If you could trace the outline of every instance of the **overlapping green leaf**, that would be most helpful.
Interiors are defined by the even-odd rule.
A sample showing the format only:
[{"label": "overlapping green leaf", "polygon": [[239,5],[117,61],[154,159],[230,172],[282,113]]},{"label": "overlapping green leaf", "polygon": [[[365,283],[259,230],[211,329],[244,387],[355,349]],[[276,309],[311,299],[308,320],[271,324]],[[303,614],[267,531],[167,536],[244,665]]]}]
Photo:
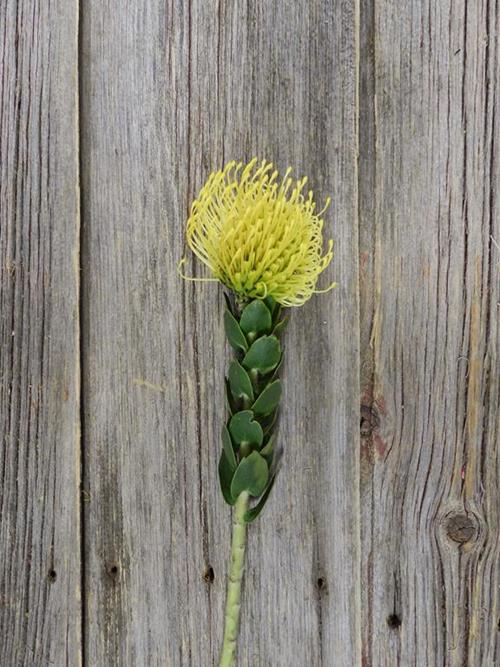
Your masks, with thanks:
[{"label": "overlapping green leaf", "polygon": [[280,310],[280,306],[273,297],[267,297],[263,300],[264,302],[268,308],[271,314],[274,323],[277,314]]},{"label": "overlapping green leaf", "polygon": [[250,455],[241,460],[234,474],[231,484],[231,497],[236,498],[244,491],[255,497],[259,497],[266,487],[269,475],[269,471],[266,461],[257,451],[253,451]]},{"label": "overlapping green leaf", "polygon": [[288,324],[289,319],[286,315],[282,320],[278,321],[274,327],[273,332],[272,332],[274,336],[278,337],[283,333],[286,328]]},{"label": "overlapping green leaf", "polygon": [[237,321],[231,312],[227,308],[224,313],[224,323],[226,335],[231,346],[237,351],[247,352],[248,348],[248,345],[245,337]]},{"label": "overlapping green leaf", "polygon": [[274,484],[276,477],[275,473],[271,478],[266,488],[264,493],[259,501],[256,506],[248,510],[247,511],[244,516],[245,523],[251,523],[259,516],[263,509],[268,499]]},{"label": "overlapping green leaf", "polygon": [[234,451],[233,445],[230,434],[226,425],[224,424],[222,428],[222,434],[221,434],[223,446],[223,450],[226,456],[227,461],[233,473],[237,466],[236,457]]},{"label": "overlapping green leaf", "polygon": [[271,414],[262,419],[261,419],[264,436],[270,433],[274,427],[275,427],[279,412],[279,405]]},{"label": "overlapping green leaf", "polygon": [[246,335],[249,340],[253,340],[258,336],[269,333],[272,327],[272,319],[270,311],[263,301],[257,299],[252,301],[243,309],[240,320],[240,328]]},{"label": "overlapping green leaf", "polygon": [[245,444],[254,445],[259,448],[262,444],[264,435],[260,423],[254,419],[254,413],[250,410],[244,410],[233,415],[229,423],[229,431],[233,441],[239,445]]},{"label": "overlapping green leaf", "polygon": [[266,386],[262,392],[255,401],[252,406],[252,410],[256,416],[264,416],[269,415],[278,406],[282,392],[282,388],[280,380],[276,380]]},{"label": "overlapping green leaf", "polygon": [[[283,351],[279,339],[287,324],[287,317],[281,319],[281,306],[272,298],[251,300],[244,307],[239,303],[235,306],[225,294],[227,308],[224,313],[224,324],[227,337],[231,345],[239,354],[230,364],[226,384],[227,403],[230,414],[229,423],[222,428],[222,439],[223,449],[219,463],[219,479],[224,499],[232,506],[243,491],[260,500],[245,515],[246,523],[255,520],[268,500],[275,479],[278,456],[273,432],[277,421],[282,390],[282,383],[277,377],[283,361]],[[240,314],[237,308],[243,308]]]},{"label": "overlapping green leaf", "polygon": [[242,365],[249,370],[256,370],[262,374],[270,373],[279,363],[281,356],[281,347],[277,337],[272,336],[263,336],[259,338],[253,343],[242,361]]},{"label": "overlapping green leaf", "polygon": [[268,464],[269,468],[271,468],[273,462],[274,456],[274,450],[276,438],[274,432],[269,438],[267,442],[264,446],[260,451],[261,456],[263,456]]},{"label": "overlapping green leaf", "polygon": [[226,399],[226,403],[228,410],[231,415],[235,414],[238,410],[238,408],[232,394],[228,379],[226,377],[225,381],[226,393],[225,391]]},{"label": "overlapping green leaf", "polygon": [[271,381],[275,380],[278,376],[280,371],[283,364],[284,356],[284,349],[282,346],[282,350],[281,357],[278,364],[274,370],[270,378],[270,382]]},{"label": "overlapping green leaf", "polygon": [[241,398],[245,399],[246,398],[253,402],[254,394],[251,380],[247,372],[236,359],[230,363],[228,377],[230,387],[232,394],[236,399]]},{"label": "overlapping green leaf", "polygon": [[234,317],[234,312],[232,304],[229,296],[224,291],[223,294],[227,308]]},{"label": "overlapping green leaf", "polygon": [[226,502],[230,505],[234,505],[236,499],[231,492],[231,486],[234,475],[234,471],[229,463],[223,450],[220,457],[218,469],[220,485],[223,496]]}]

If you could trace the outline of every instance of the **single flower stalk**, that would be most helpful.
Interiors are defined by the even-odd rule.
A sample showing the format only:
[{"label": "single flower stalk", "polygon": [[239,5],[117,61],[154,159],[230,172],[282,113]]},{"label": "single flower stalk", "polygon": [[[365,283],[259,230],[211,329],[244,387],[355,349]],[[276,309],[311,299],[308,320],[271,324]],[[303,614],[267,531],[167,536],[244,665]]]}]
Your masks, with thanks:
[{"label": "single flower stalk", "polygon": [[333,258],[333,243],[331,239],[323,252],[323,214],[330,201],[317,213],[312,191],[303,194],[307,179],[293,181],[288,170],[280,182],[271,162],[253,160],[247,164],[231,162],[222,170],[211,174],[192,205],[187,225],[187,241],[190,248],[210,270],[212,277],[186,279],[219,281],[230,291],[231,297],[226,294],[224,321],[226,336],[235,353],[226,378],[227,420],[222,429],[222,449],[218,467],[221,490],[225,501],[234,508],[232,545],[220,667],[229,667],[235,664],[241,602],[241,587],[245,563],[246,525],[258,517],[270,495],[277,474],[276,426],[282,389],[279,371],[283,361],[281,338],[289,318],[281,316],[283,307],[301,306],[314,294],[327,291],[334,287],[333,283],[322,289],[317,289],[317,279]]}]

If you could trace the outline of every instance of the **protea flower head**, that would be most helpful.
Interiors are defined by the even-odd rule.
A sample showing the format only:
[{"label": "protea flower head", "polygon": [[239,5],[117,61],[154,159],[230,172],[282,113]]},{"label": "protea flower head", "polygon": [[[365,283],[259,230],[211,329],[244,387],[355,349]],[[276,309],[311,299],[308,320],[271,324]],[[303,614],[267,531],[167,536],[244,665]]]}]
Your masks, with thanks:
[{"label": "protea flower head", "polygon": [[300,306],[315,293],[330,290],[334,283],[322,290],[316,289],[318,277],[330,263],[333,255],[333,240],[328,241],[327,250],[323,253],[323,214],[329,203],[328,199],[323,211],[317,212],[312,191],[303,194],[307,178],[295,181],[290,177],[291,169],[287,170],[283,179],[278,182],[278,172],[265,160],[259,164],[255,158],[245,166],[241,163],[230,162],[221,170],[211,174],[192,205],[187,225],[187,241],[190,248],[210,269],[213,277],[233,291],[240,300],[271,297],[284,306]]}]

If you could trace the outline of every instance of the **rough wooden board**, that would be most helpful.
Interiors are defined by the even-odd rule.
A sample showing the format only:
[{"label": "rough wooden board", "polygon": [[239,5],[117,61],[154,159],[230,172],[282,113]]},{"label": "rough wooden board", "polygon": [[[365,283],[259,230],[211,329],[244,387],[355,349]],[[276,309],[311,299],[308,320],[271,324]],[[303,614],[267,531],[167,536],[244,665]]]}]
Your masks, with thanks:
[{"label": "rough wooden board", "polygon": [[[368,589],[363,610],[363,658],[367,665],[489,665],[498,664],[499,514],[499,277],[500,260],[496,244],[500,235],[498,150],[500,134],[498,118],[499,63],[498,48],[499,9],[495,2],[410,2],[399,4],[376,0],[374,14],[364,14],[363,36],[374,39],[373,71],[376,98],[370,122],[375,130],[372,141],[369,126],[362,135],[361,160],[370,158],[375,147],[373,199],[362,200],[360,253],[373,253],[375,289],[362,282],[362,342],[370,336],[373,356],[365,354],[367,372],[362,378],[365,401],[372,400],[374,429],[362,444],[362,497],[371,504],[363,514],[363,587]],[[369,384],[370,363],[375,371],[373,385]],[[373,232],[370,228],[371,210],[376,211]]]},{"label": "rough wooden board", "polygon": [[7,0],[0,4],[0,268],[0,665],[80,665],[79,420],[79,386],[78,257],[79,235],[77,101],[77,3],[60,0],[44,3]]},{"label": "rough wooden board", "polygon": [[[224,52],[225,71],[233,75],[227,90],[225,157],[260,155],[273,158],[282,170],[291,164],[299,174],[306,173],[320,203],[329,193],[334,201],[326,216],[329,231],[336,238],[336,257],[326,279],[338,279],[341,288],[326,296],[317,296],[302,309],[293,311],[286,337],[285,392],[279,438],[284,448],[283,466],[272,499],[261,520],[250,529],[248,570],[245,589],[240,657],[241,665],[326,665],[359,663],[358,482],[359,385],[358,374],[357,266],[355,100],[355,3],[306,3],[249,3],[245,22],[236,9],[226,15],[225,42],[235,46]],[[251,122],[243,142],[237,130],[249,118]],[[239,79],[248,84],[237,89]]]},{"label": "rough wooden board", "polygon": [[[221,380],[228,356],[221,325],[221,293],[215,286],[183,284],[176,275],[188,203],[209,171],[229,158],[261,154],[309,174],[319,197],[333,193],[334,204],[327,217],[337,241],[337,257],[330,272],[342,285],[333,295],[317,298],[294,316],[287,335],[286,408],[281,428],[285,464],[265,515],[251,528],[240,653],[241,665],[359,664],[361,635],[364,665],[498,663],[499,397],[498,329],[500,248],[498,147],[499,9],[493,2],[455,3],[361,1],[358,183],[355,168],[356,2],[268,3],[99,3],[82,4],[84,252],[85,531],[85,664],[213,664],[220,643],[229,539],[229,513],[218,492],[215,465],[223,401]],[[78,664],[80,660],[78,277],[77,7],[59,0],[49,5],[7,1],[1,6],[0,227],[0,471],[0,609],[0,664]],[[358,373],[356,201],[359,196],[361,347]],[[358,374],[361,379],[361,470],[357,456]],[[362,586],[358,574],[358,518],[362,520]]]},{"label": "rough wooden board", "polygon": [[89,2],[82,16],[82,159],[84,249],[83,253],[83,326],[85,334],[83,369],[85,444],[85,486],[89,496],[85,514],[85,538],[87,599],[85,655],[89,664],[156,665],[203,664],[211,650],[210,616],[211,593],[203,578],[208,556],[207,510],[218,501],[215,480],[202,488],[202,466],[215,429],[215,411],[208,409],[213,395],[215,406],[222,402],[222,388],[210,381],[217,367],[210,341],[223,340],[217,311],[205,329],[192,312],[196,304],[175,271],[183,248],[183,221],[187,212],[189,151],[196,153],[199,147],[189,144],[189,76],[190,14],[187,2],[181,10],[162,3]]},{"label": "rough wooden board", "polygon": [[343,283],[335,293],[316,299],[294,317],[287,339],[286,409],[280,433],[287,452],[277,488],[263,518],[251,529],[240,657],[241,665],[330,665],[342,654],[345,665],[359,663],[358,488],[357,244],[355,150],[355,3],[310,3],[298,8],[280,3],[223,4],[195,2],[176,5],[153,2],[146,5],[88,2],[82,17],[83,278],[85,486],[89,496],[85,516],[86,583],[86,656],[89,664],[206,665],[216,661],[221,634],[231,514],[220,498],[215,471],[223,404],[222,379],[228,356],[221,324],[221,292],[216,286],[183,284],[176,275],[176,264],[183,251],[183,227],[188,204],[209,171],[232,157],[248,158],[255,152],[308,173],[320,198],[333,193],[335,203],[328,217],[337,241],[337,256],[331,274]]}]

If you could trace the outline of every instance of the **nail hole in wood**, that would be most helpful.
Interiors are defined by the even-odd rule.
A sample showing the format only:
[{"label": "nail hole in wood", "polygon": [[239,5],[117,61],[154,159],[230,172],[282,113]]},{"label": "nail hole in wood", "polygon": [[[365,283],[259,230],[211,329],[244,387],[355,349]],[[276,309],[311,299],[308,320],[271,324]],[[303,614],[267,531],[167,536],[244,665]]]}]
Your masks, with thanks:
[{"label": "nail hole in wood", "polygon": [[203,579],[204,579],[206,583],[212,584],[214,580],[215,576],[214,572],[213,567],[209,565],[205,569],[203,573]]},{"label": "nail hole in wood", "polygon": [[499,617],[497,624],[497,629],[500,633],[500,619]]},{"label": "nail hole in wood", "polygon": [[387,617],[387,625],[392,629],[399,629],[399,626],[400,628],[402,622],[400,618],[397,614],[392,614]]},{"label": "nail hole in wood", "polygon": [[119,573],[119,567],[117,563],[113,562],[107,564],[106,569],[106,570],[108,574],[111,578],[115,579],[118,577]]},{"label": "nail hole in wood", "polygon": [[325,578],[323,577],[319,577],[316,582],[317,588],[320,593],[324,591],[326,588],[327,583]]},{"label": "nail hole in wood", "polygon": [[50,569],[47,576],[48,576],[48,578],[51,583],[55,582],[57,578],[57,574],[55,570],[54,569]]}]

